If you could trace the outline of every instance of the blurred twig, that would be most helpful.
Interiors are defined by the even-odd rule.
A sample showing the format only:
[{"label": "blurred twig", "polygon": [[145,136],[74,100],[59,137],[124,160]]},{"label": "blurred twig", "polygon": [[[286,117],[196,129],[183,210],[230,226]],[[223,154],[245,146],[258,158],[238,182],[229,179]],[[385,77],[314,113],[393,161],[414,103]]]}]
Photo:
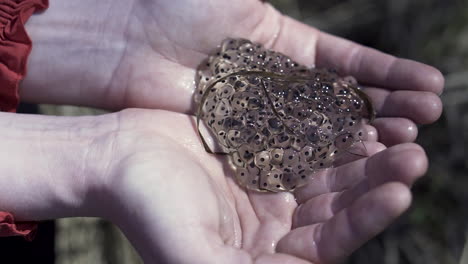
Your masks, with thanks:
[{"label": "blurred twig", "polygon": [[468,242],[467,244],[468,240],[468,233],[467,231],[466,236],[465,245],[460,259],[460,263],[458,264],[468,264]]}]

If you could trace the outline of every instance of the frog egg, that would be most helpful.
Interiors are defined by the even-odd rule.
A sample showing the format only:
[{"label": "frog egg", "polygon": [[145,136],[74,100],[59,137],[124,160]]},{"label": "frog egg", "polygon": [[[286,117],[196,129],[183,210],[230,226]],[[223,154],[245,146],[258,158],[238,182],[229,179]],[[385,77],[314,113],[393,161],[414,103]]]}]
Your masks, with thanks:
[{"label": "frog egg", "polygon": [[226,132],[221,130],[221,131],[218,132],[217,137],[218,141],[220,145],[226,148],[228,148],[228,145],[226,141],[227,134]]},{"label": "frog egg", "polygon": [[246,164],[250,164],[254,157],[254,152],[251,150],[249,145],[247,144],[243,144],[243,145],[239,147],[237,153],[238,151],[239,156],[243,162],[244,161]]},{"label": "frog egg", "polygon": [[249,92],[237,92],[232,96],[231,103],[233,110],[239,111],[243,111],[247,108],[249,99],[252,97],[255,97],[254,94],[253,94]]},{"label": "frog egg", "polygon": [[314,160],[315,158],[315,148],[309,145],[307,145],[302,148],[300,152],[300,160],[306,162],[310,162]]},{"label": "frog egg", "polygon": [[216,122],[216,118],[209,116],[211,117],[206,117],[204,118],[207,125],[207,126],[212,128]]},{"label": "frog egg", "polygon": [[310,144],[317,145],[321,139],[321,132],[317,126],[314,126],[310,125],[305,129],[305,133],[304,134],[305,138]]},{"label": "frog egg", "polygon": [[340,109],[346,110],[351,107],[352,103],[350,99],[346,96],[337,96],[335,100],[335,105]]},{"label": "frog egg", "polygon": [[289,118],[288,119],[292,117],[296,104],[289,102],[286,101],[286,102],[282,109],[284,114],[285,114],[285,118]]},{"label": "frog egg", "polygon": [[291,138],[291,148],[295,150],[295,151],[299,151],[306,145],[306,141],[303,136],[295,136]]},{"label": "frog egg", "polygon": [[294,107],[294,106],[298,106],[298,102],[299,104],[302,100],[301,93],[296,89],[288,89],[287,93],[287,97],[284,99],[291,104],[288,104]]},{"label": "frog egg", "polygon": [[247,57],[247,58],[256,52],[256,48],[254,44],[247,42],[242,44],[238,47],[238,50],[242,56]]},{"label": "frog egg", "polygon": [[276,85],[272,80],[268,80],[264,82],[265,88],[269,91],[270,95],[278,98],[279,99],[283,99],[282,101],[284,104],[284,102],[288,96],[288,91],[290,90],[281,85]]},{"label": "frog egg", "polygon": [[200,117],[217,136],[219,143],[231,153],[231,162],[236,169],[236,178],[240,185],[253,190],[290,191],[306,183],[315,171],[333,166],[335,158],[349,148],[360,139],[358,134],[366,117],[371,117],[372,106],[366,105],[370,102],[358,90],[356,82],[348,78],[340,78],[335,71],[327,69],[310,69],[298,64],[283,54],[265,49],[260,45],[241,39],[230,39],[223,42],[217,52],[206,60],[207,64],[199,66],[197,93],[194,100],[198,102],[203,98]]},{"label": "frog egg", "polygon": [[234,93],[235,91],[232,85],[228,84],[226,84],[224,85],[218,89],[218,96],[221,98],[225,98],[229,99]]},{"label": "frog egg", "polygon": [[270,54],[270,56],[272,59],[268,65],[266,69],[270,72],[283,74],[284,72],[284,70],[282,62],[284,56],[278,53],[274,53]]},{"label": "frog egg", "polygon": [[335,140],[335,145],[337,149],[342,150],[349,149],[357,140],[355,139],[353,134],[349,133],[345,133],[337,136]]},{"label": "frog egg", "polygon": [[231,147],[237,149],[243,142],[240,137],[240,135],[241,135],[239,130],[232,129],[228,131],[226,141],[229,147]]},{"label": "frog egg", "polygon": [[281,171],[277,169],[274,169],[270,171],[265,170],[261,172],[260,177],[260,188],[266,190],[268,190],[274,192],[284,191],[285,190],[283,186],[282,181],[283,176]]},{"label": "frog egg", "polygon": [[358,85],[356,78],[355,78],[352,76],[345,76],[347,77],[343,77],[342,81],[349,84],[349,85],[356,86]]},{"label": "frog egg", "polygon": [[233,51],[237,51],[238,47],[246,43],[249,43],[250,41],[243,39],[237,39],[229,38],[222,41],[220,47],[220,52]]},{"label": "frog egg", "polygon": [[262,151],[255,154],[254,162],[255,160],[255,165],[260,168],[263,168],[269,165],[271,159],[269,151]]},{"label": "frog egg", "polygon": [[270,150],[270,163],[274,165],[278,165],[283,163],[284,151],[282,148],[274,148]]},{"label": "frog egg", "polygon": [[268,127],[268,130],[273,134],[277,134],[283,132],[284,128],[282,121],[276,117],[274,117],[267,120]]},{"label": "frog egg", "polygon": [[284,177],[286,178],[283,180],[284,186],[287,189],[291,191],[306,184],[309,178],[313,175],[315,171],[309,168],[303,168],[289,176],[289,175]]},{"label": "frog egg", "polygon": [[311,114],[311,112],[306,108],[305,104],[298,104],[296,108],[293,111],[292,117],[293,116],[294,117],[300,121],[302,121],[309,118]]},{"label": "frog egg", "polygon": [[238,65],[236,64],[242,63],[243,58],[240,53],[236,50],[227,50],[229,51],[222,52],[220,56],[226,61],[230,61],[228,62],[232,64],[232,67],[236,67]]},{"label": "frog egg", "polygon": [[232,115],[232,109],[230,105],[230,101],[229,100],[224,98],[224,99],[219,100],[213,112],[216,116],[217,117],[227,117]]},{"label": "frog egg", "polygon": [[259,114],[258,111],[254,110],[248,110],[250,111],[246,111],[245,115],[245,119],[247,124],[255,124],[257,123]]},{"label": "frog egg", "polygon": [[283,176],[282,182],[285,189],[288,190],[294,190],[296,187],[297,176],[293,173],[292,172],[288,173],[284,173]]},{"label": "frog egg", "polygon": [[259,175],[254,175],[256,176],[252,177],[252,180],[248,182],[247,183],[246,187],[251,190],[256,190],[256,191],[260,190],[259,185]]},{"label": "frog egg", "polygon": [[333,164],[334,160],[325,158],[328,156],[324,156],[321,158],[319,158],[308,163],[310,168],[311,169],[315,171],[317,170],[324,169],[331,167]]},{"label": "frog egg", "polygon": [[232,76],[237,79],[233,80],[229,80],[230,84],[231,82],[236,92],[240,92],[245,91],[248,87],[249,83],[244,79],[246,78],[238,79],[236,78],[238,77]]},{"label": "frog egg", "polygon": [[362,120],[359,118],[352,115],[344,117],[344,130],[348,131],[350,133],[354,133],[361,129],[362,125]]},{"label": "frog egg", "polygon": [[260,88],[261,83],[262,85],[262,81],[260,77],[254,76],[247,76],[246,79],[251,86],[258,87],[259,90]]},{"label": "frog egg", "polygon": [[281,69],[280,72],[284,74],[289,74],[297,69],[294,68],[298,65],[297,63],[286,56],[285,57],[284,55],[280,57],[279,64],[281,65]]},{"label": "frog egg", "polygon": [[330,126],[332,126],[332,130],[334,134],[339,134],[343,132],[345,127],[345,118],[341,115],[335,115],[331,121],[332,125],[326,125],[327,129]]},{"label": "frog egg", "polygon": [[233,165],[238,168],[243,168],[245,167],[245,163],[241,158],[239,152],[238,153],[237,151],[232,153],[232,158],[231,160]]},{"label": "frog egg", "polygon": [[300,159],[298,154],[299,153],[292,149],[285,149],[284,152],[283,161],[283,165],[286,166],[293,166],[297,164],[300,160]]},{"label": "frog egg", "polygon": [[233,117],[227,117],[223,119],[223,130],[229,131],[230,129],[239,131],[244,125],[244,122],[241,121]]},{"label": "frog egg", "polygon": [[249,97],[247,104],[248,109],[251,110],[259,110],[264,108],[264,103],[262,99],[261,98],[257,96],[252,96],[254,97]]},{"label": "frog egg", "polygon": [[330,156],[333,152],[331,150],[331,146],[327,146],[325,147],[321,147],[316,149],[315,155],[315,159],[310,162],[309,163],[314,170],[327,168],[331,166],[335,160],[331,159],[330,160]]},{"label": "frog egg", "polygon": [[266,123],[269,117],[269,114],[266,112],[260,112],[257,120],[256,125],[259,127],[265,127],[266,125]]},{"label": "frog egg", "polygon": [[277,112],[283,112],[283,116],[284,114],[284,110],[283,110],[285,102],[283,98],[278,97],[274,96],[272,96],[272,105],[273,103],[272,109],[273,109]]},{"label": "frog egg", "polygon": [[252,141],[250,143],[250,148],[255,152],[260,151],[266,148],[265,139],[265,135],[264,137],[261,133],[257,133],[254,137]]},{"label": "frog egg", "polygon": [[298,175],[300,173],[306,169],[307,167],[307,163],[305,163],[300,161],[295,164],[291,166],[289,166],[294,174],[295,174],[294,176]]},{"label": "frog egg", "polygon": [[236,171],[236,176],[235,174],[236,179],[241,186],[244,186],[249,189],[255,190],[259,190],[259,175],[254,174],[250,173],[247,169],[243,168],[237,168]]},{"label": "frog egg", "polygon": [[217,104],[217,101],[216,97],[208,97],[204,102],[204,104],[202,108],[202,110],[204,113],[211,112],[215,109]]},{"label": "frog egg", "polygon": [[222,57],[216,57],[209,61],[209,66],[212,76],[217,76],[221,77],[231,72],[236,66],[234,63]]},{"label": "frog egg", "polygon": [[[224,117],[220,117],[217,116],[213,117],[207,117],[213,122],[208,122],[208,124],[213,130],[213,132],[217,133],[223,129],[224,124]],[[209,115],[211,116],[214,114],[212,113]]]},{"label": "frog egg", "polygon": [[242,141],[248,143],[248,144],[252,143],[253,140],[257,133],[256,127],[252,125],[247,125],[240,129],[240,137]]},{"label": "frog egg", "polygon": [[266,126],[264,126],[259,129],[259,130],[261,134],[261,135],[265,137],[264,140],[265,143],[268,143],[270,136],[272,135]]},{"label": "frog egg", "polygon": [[261,170],[259,167],[257,167],[253,159],[247,164],[247,166],[246,167],[250,174],[257,175],[259,175]]},{"label": "frog egg", "polygon": [[272,148],[273,147],[285,148],[288,147],[290,144],[290,136],[284,132],[281,133],[276,135],[274,135],[272,136],[269,142]]},{"label": "frog egg", "polygon": [[300,121],[292,117],[290,117],[288,118],[283,120],[283,123],[285,127],[285,131],[294,135],[298,135],[301,134],[301,125]]},{"label": "frog egg", "polygon": [[264,50],[263,52],[259,52],[251,56],[251,65],[253,66],[257,66],[258,68],[262,68],[268,65],[268,61],[265,61],[267,54]]}]

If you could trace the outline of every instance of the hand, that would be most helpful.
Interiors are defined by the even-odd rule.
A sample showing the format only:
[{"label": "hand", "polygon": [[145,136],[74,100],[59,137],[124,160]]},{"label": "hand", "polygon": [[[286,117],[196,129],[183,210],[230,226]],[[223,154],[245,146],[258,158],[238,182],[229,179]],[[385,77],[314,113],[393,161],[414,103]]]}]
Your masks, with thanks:
[{"label": "hand", "polygon": [[226,37],[244,37],[263,44],[268,48],[279,51],[306,65],[335,68],[343,75],[353,75],[362,83],[374,88],[367,89],[382,116],[391,118],[376,122],[377,128],[383,132],[381,139],[393,144],[398,142],[395,137],[401,136],[407,141],[415,138],[417,132],[413,123],[393,117],[409,118],[418,123],[433,122],[441,113],[440,101],[436,95],[442,92],[443,76],[432,67],[411,61],[402,60],[324,33],[284,16],[270,6],[258,0],[214,1],[192,0],[169,1],[159,0],[140,1],[112,0],[101,0],[98,5],[93,1],[54,1],[46,12],[31,18],[26,26],[34,44],[28,67],[29,72],[21,88],[22,98],[27,101],[46,103],[85,105],[116,110],[130,107],[162,109],[193,114],[192,97],[194,86],[195,69],[202,59]]},{"label": "hand", "polygon": [[[104,1],[97,5],[88,1],[70,2],[64,1],[53,3],[48,11],[31,19],[27,26],[34,43],[29,65],[29,72],[21,88],[22,98],[30,102],[87,105],[110,109],[121,109],[131,107],[163,109],[180,112],[193,113],[192,96],[194,85],[195,70],[199,62],[226,37],[244,37],[263,44],[267,47],[285,53],[302,64],[336,68],[343,75],[353,75],[364,85],[376,108],[379,117],[374,123],[379,140],[387,146],[413,141],[417,135],[416,123],[431,123],[441,115],[441,102],[437,95],[441,93],[444,81],[440,72],[429,66],[412,61],[397,58],[324,33],[282,15],[269,5],[256,0],[238,1],[207,1],[198,0],[166,1],[159,0],[143,1]],[[57,33],[57,26],[62,30]]]},{"label": "hand", "polygon": [[299,189],[294,193],[261,193],[246,191],[240,188],[233,179],[225,158],[206,153],[195,131],[194,117],[163,111],[126,110],[118,114],[119,132],[104,137],[113,154],[108,162],[102,161],[107,171],[105,192],[101,187],[92,201],[101,201],[98,216],[105,217],[119,225],[147,263],[337,263],[387,226],[409,206],[411,200],[410,185],[427,170],[427,160],[423,150],[415,144],[403,144],[386,149],[382,144],[370,141],[366,142],[366,147],[371,156],[331,169],[320,172],[312,178],[307,186]]},{"label": "hand", "polygon": [[[68,7],[88,20],[67,16],[67,12],[58,12],[69,19],[64,27],[71,25],[63,34],[48,35],[41,31],[40,15],[31,21],[33,40],[38,40],[29,65],[30,73],[24,83],[23,98],[38,102],[80,104],[113,109],[119,109],[133,106],[157,108],[193,114],[191,101],[195,66],[225,37],[245,37],[286,54],[303,64],[337,68],[342,75],[353,75],[364,85],[378,112],[378,118],[369,129],[370,139],[392,147],[367,158],[318,174],[317,180],[295,193],[301,207],[297,207],[290,194],[263,195],[242,192],[229,177],[225,178],[219,160],[202,152],[191,126],[183,122],[184,116],[179,120],[172,113],[163,127],[172,129],[158,134],[152,145],[147,137],[132,137],[136,146],[124,148],[125,158],[113,160],[120,173],[113,180],[114,194],[122,206],[120,215],[109,216],[123,228],[147,261],[153,260],[157,248],[162,257],[179,262],[203,259],[204,253],[217,254],[223,260],[229,255],[271,262],[268,258],[291,258],[298,257],[319,263],[332,263],[348,255],[358,246],[384,228],[410,204],[409,185],[425,171],[427,161],[423,151],[414,144],[397,144],[413,141],[417,134],[416,123],[431,123],[441,115],[441,103],[437,95],[443,90],[443,76],[432,67],[390,56],[323,33],[283,16],[269,6],[256,0],[244,1],[238,4],[222,1],[207,3],[195,0],[177,2],[155,1],[125,2],[100,2],[99,6],[81,1],[82,7],[63,2],[51,7],[50,12]],[[385,147],[377,143],[369,143],[368,149],[372,155]],[[220,227],[208,236],[206,228],[215,223]],[[269,243],[277,243],[277,251],[287,255],[267,255],[275,248]],[[58,53],[57,65],[43,62]],[[202,248],[201,237],[206,244],[215,240],[218,246]],[[92,16],[98,21],[91,27],[84,26]],[[141,120],[138,114],[121,120]],[[207,201],[222,209],[213,212]],[[175,211],[167,202],[167,196],[173,199]],[[177,181],[166,182],[167,175],[174,176]],[[223,228],[224,219],[233,224]],[[139,230],[143,225],[149,229],[143,233]],[[163,121],[148,117],[155,124]],[[170,145],[162,138],[172,138]],[[48,42],[41,42],[41,37],[49,38]],[[134,219],[123,219],[135,213]],[[196,208],[207,210],[197,214]],[[65,58],[71,63],[63,66]],[[238,243],[241,235],[242,249]],[[33,65],[49,65],[41,68]],[[182,184],[185,178],[190,184]],[[178,120],[181,124],[170,124]]]},{"label": "hand", "polygon": [[96,216],[108,219],[120,226],[147,263],[179,263],[272,263],[334,263],[345,257],[371,237],[382,230],[409,206],[411,197],[408,187],[426,171],[427,160],[421,148],[413,144],[401,144],[387,149],[369,137],[366,148],[370,157],[351,162],[319,173],[305,186],[293,193],[265,193],[247,192],[235,183],[225,158],[206,153],[196,132],[194,117],[156,110],[127,110],[117,113],[94,117],[57,117],[0,113],[1,136],[3,144],[0,154],[0,185],[0,210],[11,212],[19,222],[78,216]]},{"label": "hand", "polygon": [[[120,109],[131,107],[163,109],[180,112],[193,113],[192,97],[196,67],[207,54],[226,37],[244,37],[263,44],[267,47],[285,53],[302,64],[336,68],[343,75],[354,75],[359,82],[369,87],[366,91],[371,97],[381,118],[376,120],[374,124],[379,134],[380,141],[389,146],[403,142],[411,142],[416,138],[417,130],[415,123],[431,123],[441,115],[441,102],[437,95],[441,93],[444,81],[440,72],[429,66],[415,62],[396,58],[382,53],[324,33],[282,15],[270,6],[257,0],[239,1],[217,1],[185,0],[176,2],[156,0],[146,1],[100,1],[99,5],[84,0],[74,4],[64,1],[53,3],[48,11],[32,18],[27,25],[35,45],[29,63],[29,73],[22,86],[22,98],[33,102],[87,105],[111,109]],[[56,27],[62,28],[61,34],[57,34]]]},{"label": "hand", "polygon": [[78,216],[97,216],[106,218],[120,226],[136,247],[146,262],[177,263],[251,263],[303,263],[307,260],[316,263],[334,263],[345,257],[367,240],[382,230],[409,206],[410,200],[409,186],[426,171],[427,160],[421,148],[413,144],[401,144],[387,149],[372,139],[372,132],[366,145],[369,157],[318,173],[309,183],[292,194],[282,193],[275,194],[248,192],[238,187],[224,158],[206,153],[195,130],[194,117],[164,111],[126,110],[118,113],[94,117],[56,117],[0,113],[1,136],[3,140],[0,160],[8,161],[0,164],[0,209],[13,213],[16,220],[26,221]]}]

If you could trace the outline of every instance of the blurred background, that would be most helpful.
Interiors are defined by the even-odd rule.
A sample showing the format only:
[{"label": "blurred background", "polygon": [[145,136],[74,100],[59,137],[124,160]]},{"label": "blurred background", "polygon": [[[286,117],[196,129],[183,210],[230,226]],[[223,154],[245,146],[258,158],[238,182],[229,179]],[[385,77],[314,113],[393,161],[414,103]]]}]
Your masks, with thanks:
[{"label": "blurred background", "polygon": [[[415,184],[414,191],[414,202],[410,210],[387,230],[361,248],[347,260],[347,264],[433,264],[468,264],[467,226],[468,222],[468,162],[465,156],[468,134],[468,0],[395,0],[391,1],[371,0],[270,0],[272,4],[286,14],[323,30],[381,50],[397,56],[409,58],[433,65],[441,70],[446,78],[446,86],[442,99],[444,103],[444,114],[436,124],[421,127],[418,141],[426,150],[430,160],[430,168],[426,177]],[[33,243],[24,243],[19,239],[0,239],[0,250],[2,257],[16,256],[14,263],[47,263],[68,264],[97,263],[127,264],[142,263],[120,232],[109,223],[99,219],[77,218],[44,223],[39,230],[37,238]],[[95,114],[100,112],[92,109],[63,106],[39,106],[23,105],[21,112],[39,112],[43,114],[68,115]]]}]

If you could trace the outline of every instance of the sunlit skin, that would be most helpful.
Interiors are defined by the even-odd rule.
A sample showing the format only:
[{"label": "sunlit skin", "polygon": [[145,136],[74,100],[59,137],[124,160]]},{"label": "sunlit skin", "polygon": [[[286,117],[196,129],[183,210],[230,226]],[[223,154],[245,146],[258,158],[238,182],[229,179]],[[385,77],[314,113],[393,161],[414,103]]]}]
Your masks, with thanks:
[{"label": "sunlit skin", "polygon": [[[215,1],[195,0],[166,1],[160,0],[136,1],[111,0],[85,1],[52,1],[48,11],[31,19],[26,26],[35,45],[28,64],[29,72],[21,87],[21,97],[31,102],[85,105],[114,110],[136,107],[162,110],[128,110],[98,117],[65,118],[0,115],[0,120],[7,128],[4,137],[12,140],[8,129],[33,130],[40,136],[32,137],[24,131],[24,141],[33,143],[24,148],[16,147],[23,139],[8,144],[11,148],[0,155],[41,161],[39,168],[25,176],[36,189],[26,197],[22,194],[33,188],[19,181],[0,186],[0,209],[11,211],[21,220],[36,220],[68,216],[99,216],[107,218],[122,228],[146,263],[337,263],[384,229],[409,207],[411,200],[410,187],[427,170],[427,159],[423,150],[412,142],[417,136],[417,124],[432,123],[441,115],[442,107],[438,95],[442,92],[444,80],[440,72],[429,66],[391,56],[321,32],[282,15],[269,5],[256,0]],[[351,159],[337,167],[320,172],[304,187],[293,193],[266,194],[246,191],[238,187],[224,158],[206,153],[196,132],[192,104],[195,70],[199,62],[225,37],[244,37],[285,54],[302,64],[336,68],[343,75],[351,75],[364,84],[377,112],[377,119],[368,127],[365,143],[368,157]],[[42,185],[61,189],[50,192]],[[80,144],[71,143],[78,136]],[[25,150],[26,155],[12,150]],[[63,140],[56,143],[57,134]],[[2,174],[13,171],[1,169]]]}]

